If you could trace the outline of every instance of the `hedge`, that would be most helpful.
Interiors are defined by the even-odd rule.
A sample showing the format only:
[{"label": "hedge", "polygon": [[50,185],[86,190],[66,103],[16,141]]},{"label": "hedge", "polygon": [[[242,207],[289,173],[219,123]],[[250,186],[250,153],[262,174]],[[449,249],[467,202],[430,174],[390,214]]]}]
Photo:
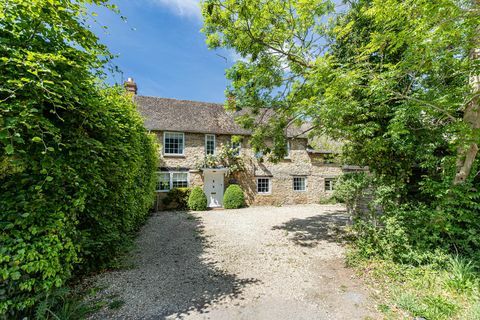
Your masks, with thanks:
[{"label": "hedge", "polygon": [[224,196],[223,203],[225,209],[235,209],[240,208],[245,206],[245,199],[244,194],[242,190],[239,185],[233,184],[226,189]]},{"label": "hedge", "polygon": [[202,211],[207,210],[207,198],[202,188],[201,188],[197,186],[193,188],[190,194],[188,201],[188,207],[192,210],[198,211]]},{"label": "hedge", "polygon": [[[110,56],[107,50],[89,30],[82,18],[87,1],[68,1],[50,0],[28,1],[13,0],[0,2],[0,31],[1,83],[0,96],[0,318],[32,318],[36,304],[75,275],[106,266],[109,260],[129,242],[130,237],[146,218],[153,201],[157,155],[154,138],[147,133],[131,99],[122,88],[106,88],[101,79],[102,70]],[[93,1],[105,5],[105,1]]]},{"label": "hedge", "polygon": [[163,198],[162,202],[166,207],[168,209],[173,209],[184,210],[188,209],[188,201],[191,190],[190,188],[172,188],[167,194],[165,198]]}]

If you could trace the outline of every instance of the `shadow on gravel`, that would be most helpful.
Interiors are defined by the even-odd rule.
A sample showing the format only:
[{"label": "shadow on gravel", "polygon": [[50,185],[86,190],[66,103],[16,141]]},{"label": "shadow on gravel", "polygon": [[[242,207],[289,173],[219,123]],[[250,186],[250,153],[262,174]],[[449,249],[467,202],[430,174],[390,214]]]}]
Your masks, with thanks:
[{"label": "shadow on gravel", "polygon": [[207,261],[202,256],[208,247],[208,242],[203,234],[201,222],[186,213],[176,212],[164,212],[154,214],[143,229],[137,242],[137,248],[134,253],[135,265],[133,269],[106,274],[99,282],[109,287],[102,295],[118,295],[125,303],[119,310],[102,309],[93,317],[97,319],[113,318],[150,319],[181,318],[192,311],[206,313],[209,305],[227,297],[235,297],[241,294],[244,287],[259,282],[255,279],[239,279],[233,274],[228,274],[216,267],[216,261]]},{"label": "shadow on gravel", "polygon": [[333,212],[325,213],[303,219],[294,218],[278,226],[274,226],[271,230],[285,230],[289,232],[291,240],[298,245],[304,247],[316,247],[321,241],[336,242],[342,242],[342,237],[345,233],[344,228],[350,220],[346,212],[342,210],[338,210]]}]

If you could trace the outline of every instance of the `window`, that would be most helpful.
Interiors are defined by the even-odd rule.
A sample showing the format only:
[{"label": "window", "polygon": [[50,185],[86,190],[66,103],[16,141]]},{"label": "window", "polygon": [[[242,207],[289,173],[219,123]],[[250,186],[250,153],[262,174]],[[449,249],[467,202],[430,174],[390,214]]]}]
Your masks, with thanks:
[{"label": "window", "polygon": [[287,141],[286,148],[286,155],[283,157],[286,159],[290,159],[290,141]]},{"label": "window", "polygon": [[233,155],[238,157],[239,156],[240,156],[241,147],[241,143],[239,142],[232,142],[231,145],[232,153]]},{"label": "window", "polygon": [[188,172],[158,172],[157,188],[157,192],[167,192],[172,189],[175,188],[188,187],[189,183],[188,180]]},{"label": "window", "polygon": [[184,153],[184,133],[165,132],[164,135],[164,154],[167,155],[183,155]]},{"label": "window", "polygon": [[188,187],[188,173],[186,172],[175,172],[173,173],[172,174],[172,188],[175,188]]},{"label": "window", "polygon": [[325,178],[325,191],[333,191],[335,187],[335,182],[337,181],[333,178]]},{"label": "window", "polygon": [[211,134],[207,134],[206,136],[205,134],[205,151],[206,155],[214,155],[215,153],[215,135]]},{"label": "window", "polygon": [[306,177],[294,177],[293,180],[293,190],[296,191],[306,191]]},{"label": "window", "polygon": [[159,191],[166,191],[170,190],[170,173],[166,172],[159,172],[158,175],[157,186],[156,190]]},{"label": "window", "polygon": [[271,191],[271,179],[269,178],[257,178],[257,192],[263,194],[269,194]]}]

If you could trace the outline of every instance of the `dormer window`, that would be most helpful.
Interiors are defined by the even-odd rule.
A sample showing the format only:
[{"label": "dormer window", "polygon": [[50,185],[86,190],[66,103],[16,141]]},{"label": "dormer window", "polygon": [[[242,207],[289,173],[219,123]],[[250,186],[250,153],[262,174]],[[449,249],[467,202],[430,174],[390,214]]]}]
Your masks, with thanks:
[{"label": "dormer window", "polygon": [[215,139],[215,135],[211,134],[206,134],[205,137],[205,151],[206,155],[214,155],[215,153],[216,142]]},{"label": "dormer window", "polygon": [[165,132],[164,135],[164,155],[184,155],[184,133],[172,132]]}]

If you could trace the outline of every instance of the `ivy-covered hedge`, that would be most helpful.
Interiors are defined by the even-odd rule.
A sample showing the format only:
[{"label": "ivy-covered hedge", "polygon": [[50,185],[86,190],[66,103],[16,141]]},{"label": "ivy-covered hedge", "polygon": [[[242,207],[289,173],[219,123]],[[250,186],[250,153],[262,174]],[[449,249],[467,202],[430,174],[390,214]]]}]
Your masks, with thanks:
[{"label": "ivy-covered hedge", "polygon": [[[152,204],[155,185],[156,149],[153,137],[148,135],[130,97],[120,88],[106,88],[99,77],[110,55],[86,26],[82,16],[86,1],[40,0],[36,2],[12,0],[0,3],[0,69],[0,318],[20,318],[31,315],[32,308],[56,287],[62,287],[73,274],[104,266],[112,256],[128,242],[129,237],[145,219]],[[95,4],[105,5],[106,1],[94,0]]]}]

